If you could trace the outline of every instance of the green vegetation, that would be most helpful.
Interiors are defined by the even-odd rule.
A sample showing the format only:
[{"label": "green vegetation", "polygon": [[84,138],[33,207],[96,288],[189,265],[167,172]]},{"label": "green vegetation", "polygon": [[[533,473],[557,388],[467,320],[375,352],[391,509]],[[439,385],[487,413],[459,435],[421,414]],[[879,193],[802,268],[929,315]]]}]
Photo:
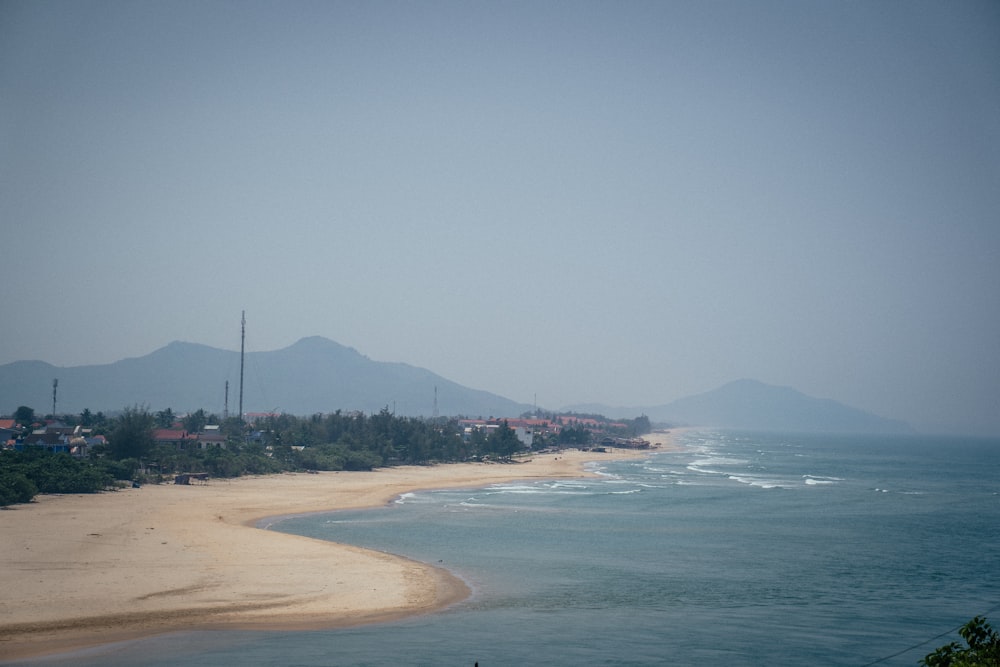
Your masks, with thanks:
[{"label": "green vegetation", "polygon": [[30,425],[35,419],[35,410],[27,406],[19,406],[15,412],[13,417],[17,424],[24,426]]},{"label": "green vegetation", "polygon": [[[181,419],[169,409],[153,413],[140,406],[131,406],[112,419],[86,410],[79,416],[62,416],[62,423],[88,427],[94,435],[107,435],[107,445],[92,445],[86,460],[46,451],[44,447],[29,446],[0,452],[0,505],[28,502],[38,493],[78,493],[97,492],[128,481],[139,483],[159,483],[178,473],[206,473],[215,478],[294,471],[370,470],[376,467],[408,464],[414,465],[475,460],[510,461],[526,448],[506,420],[490,422],[489,428],[475,426],[467,433],[458,419],[425,419],[394,416],[387,408],[375,414],[333,412],[305,417],[273,415],[248,425],[234,418],[222,421],[200,409]],[[649,432],[648,418],[615,422],[588,414],[586,427],[580,421],[584,416],[571,415],[566,423],[550,420],[562,428],[535,434],[533,448],[590,445],[594,428],[607,435],[628,436]],[[210,423],[217,423],[225,445],[205,445],[192,438],[174,443],[158,444],[153,436],[156,428],[170,428],[194,434]],[[17,414],[29,425],[34,418],[34,411],[22,405]]]},{"label": "green vegetation", "polygon": [[1000,667],[1000,637],[987,622],[985,618],[977,616],[958,631],[967,644],[965,648],[955,642],[940,647],[923,658],[919,663],[928,667]]},{"label": "green vegetation", "polygon": [[133,458],[138,459],[145,457],[154,446],[153,431],[155,423],[153,416],[145,409],[135,406],[126,408],[117,420],[110,434],[110,455],[115,459]]},{"label": "green vegetation", "polygon": [[24,451],[0,450],[0,506],[28,502],[38,493],[93,493],[112,487],[115,483],[114,466],[105,465],[101,462],[82,461],[63,453],[51,453],[41,448],[33,447]]}]

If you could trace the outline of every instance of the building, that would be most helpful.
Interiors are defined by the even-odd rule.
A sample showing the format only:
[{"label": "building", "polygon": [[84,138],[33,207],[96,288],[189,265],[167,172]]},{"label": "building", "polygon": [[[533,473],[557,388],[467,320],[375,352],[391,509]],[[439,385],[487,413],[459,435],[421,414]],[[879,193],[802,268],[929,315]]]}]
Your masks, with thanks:
[{"label": "building", "polygon": [[[34,430],[24,438],[20,445],[15,445],[16,449],[22,450],[28,447],[41,447],[53,453],[66,453],[78,458],[84,458],[88,456],[89,442],[86,436],[90,434],[90,429],[84,429],[79,425],[74,427],[66,426],[57,421]],[[99,436],[102,440],[104,436]]]},{"label": "building", "polygon": [[0,447],[13,447],[22,430],[14,419],[0,419]]}]

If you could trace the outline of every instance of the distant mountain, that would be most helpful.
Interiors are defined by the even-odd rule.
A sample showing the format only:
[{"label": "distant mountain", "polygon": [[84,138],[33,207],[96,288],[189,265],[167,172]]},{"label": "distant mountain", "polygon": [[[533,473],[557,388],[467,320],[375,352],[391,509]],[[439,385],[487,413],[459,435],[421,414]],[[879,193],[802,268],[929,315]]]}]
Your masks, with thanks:
[{"label": "distant mountain", "polygon": [[833,400],[810,397],[792,388],[769,385],[755,380],[744,379],[732,382],[708,392],[680,399],[665,405],[630,408],[614,408],[596,405],[580,405],[567,408],[579,412],[597,412],[613,417],[632,417],[644,413],[654,422],[768,431],[852,433],[908,433],[914,430],[906,423],[881,417]]},{"label": "distant mountain", "polygon": [[[374,412],[386,407],[403,416],[430,416],[434,410],[435,386],[440,415],[514,416],[532,408],[527,404],[521,404],[488,392],[467,388],[426,370],[405,364],[373,361],[350,348],[321,337],[309,337],[278,351],[246,353],[244,367],[244,412],[280,411],[298,416],[340,410]],[[104,365],[57,367],[41,361],[21,361],[0,366],[0,413],[13,413],[21,404],[33,408],[39,415],[51,412],[53,379],[58,379],[57,412],[78,413],[87,408],[94,412],[114,412],[133,405],[143,405],[154,411],[170,408],[179,414],[201,408],[221,416],[225,406],[225,384],[229,383],[228,405],[231,415],[238,412],[240,369],[240,353],[192,343],[174,342],[143,357],[126,359]]]}]

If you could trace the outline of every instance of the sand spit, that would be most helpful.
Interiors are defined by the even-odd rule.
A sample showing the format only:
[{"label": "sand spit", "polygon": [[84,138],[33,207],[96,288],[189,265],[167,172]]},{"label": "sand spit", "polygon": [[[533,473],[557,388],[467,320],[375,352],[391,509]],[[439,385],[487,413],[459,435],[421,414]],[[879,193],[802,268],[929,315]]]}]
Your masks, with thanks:
[{"label": "sand spit", "polygon": [[[618,450],[602,453],[570,451],[535,456],[526,462],[513,464],[472,463],[390,468],[370,472],[302,473],[195,482],[188,486],[167,484],[92,495],[39,496],[36,502],[0,511],[0,660],[52,653],[177,630],[203,628],[319,629],[370,623],[440,609],[469,595],[465,583],[441,568],[384,553],[255,528],[261,518],[323,511],[383,506],[405,492],[423,489],[472,487],[523,479],[581,478],[587,461],[649,456],[649,451]],[[662,449],[672,446],[671,434],[659,433],[646,437]]]}]

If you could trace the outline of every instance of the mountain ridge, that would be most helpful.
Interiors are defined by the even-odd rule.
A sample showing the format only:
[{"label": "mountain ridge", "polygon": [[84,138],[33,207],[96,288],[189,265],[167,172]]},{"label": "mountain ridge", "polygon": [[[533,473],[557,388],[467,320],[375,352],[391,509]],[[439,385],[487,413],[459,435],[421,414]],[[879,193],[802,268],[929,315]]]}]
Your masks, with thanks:
[{"label": "mountain ridge", "polygon": [[[465,387],[425,369],[401,362],[375,362],[355,349],[320,336],[308,336],[280,350],[246,353],[244,368],[244,412],[285,412],[298,415],[358,410],[371,413],[387,408],[402,416],[431,416],[436,408],[444,415],[515,417],[533,408],[487,391]],[[59,367],[40,360],[16,361],[0,366],[0,413],[9,412],[24,404],[46,414],[52,401],[52,379],[59,378],[58,413],[99,412],[114,412],[135,404],[154,410],[170,408],[179,413],[201,409],[221,415],[225,410],[228,381],[228,409],[233,415],[238,411],[240,353],[185,341],[174,341],[143,356],[126,358],[107,364]],[[704,393],[681,398],[667,404],[631,407],[584,404],[565,407],[566,411],[597,413],[613,418],[631,418],[644,414],[657,423],[757,430],[827,432],[910,433],[914,430],[904,422],[888,419],[827,399],[810,397],[793,388],[768,385],[752,379],[740,379]]]},{"label": "mountain ridge", "polygon": [[[478,416],[505,416],[525,411],[531,407],[486,391],[468,388],[424,369],[402,363],[374,361],[351,348],[320,336],[309,336],[279,350],[246,353],[244,368],[244,412],[282,411],[301,415],[340,410],[374,412],[387,407],[402,416],[430,416],[433,412],[436,388],[442,414]],[[229,411],[235,413],[238,409],[240,354],[198,343],[174,341],[147,354],[98,365],[58,367],[43,361],[18,361],[0,366],[0,412],[13,411],[18,405],[29,405],[47,413],[52,399],[52,379],[59,378],[57,411],[75,413],[84,410],[111,412],[139,404],[153,410],[170,408],[179,413],[202,409],[222,415],[225,408],[225,382],[229,382]]]},{"label": "mountain ridge", "polygon": [[757,380],[746,378],[730,382],[710,391],[681,398],[666,404],[628,408],[618,408],[594,404],[570,406],[566,409],[588,412],[602,412],[612,417],[634,415],[637,410],[649,417],[651,421],[686,425],[768,431],[892,434],[914,433],[914,429],[904,421],[890,419],[829,399],[809,396],[791,387],[769,385]]}]

